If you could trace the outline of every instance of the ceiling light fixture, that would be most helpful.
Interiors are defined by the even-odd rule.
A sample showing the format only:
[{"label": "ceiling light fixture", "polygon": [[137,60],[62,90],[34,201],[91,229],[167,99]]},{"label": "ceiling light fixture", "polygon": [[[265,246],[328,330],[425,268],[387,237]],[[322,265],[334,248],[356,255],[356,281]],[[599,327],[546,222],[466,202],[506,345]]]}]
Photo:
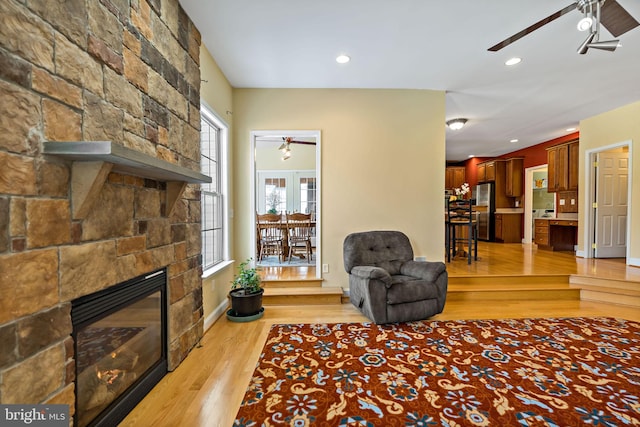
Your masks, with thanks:
[{"label": "ceiling light fixture", "polygon": [[291,152],[288,146],[284,152],[282,159],[283,161],[289,159],[291,156]]},{"label": "ceiling light fixture", "polygon": [[577,128],[573,127],[569,127],[571,128],[567,128],[566,131],[568,132],[572,132],[577,130]]},{"label": "ceiling light fixture", "polygon": [[446,125],[452,130],[458,130],[462,128],[466,123],[469,120],[465,118],[457,118],[446,121]]},{"label": "ceiling light fixture", "polygon": [[510,143],[516,143],[520,140],[516,139],[512,139],[511,138]]},{"label": "ceiling light fixture", "polygon": [[350,57],[347,55],[346,55],[343,54],[336,57],[336,62],[343,64],[347,63],[350,61]]},{"label": "ceiling light fixture", "polygon": [[522,61],[522,58],[516,57],[512,57],[514,58],[511,58],[506,61],[505,60],[505,65],[510,66],[516,65]]},{"label": "ceiling light fixture", "polygon": [[594,21],[592,17],[590,16],[585,16],[579,21],[577,25],[577,29],[582,32],[591,29],[593,25]]},{"label": "ceiling light fixture", "polygon": [[[586,39],[580,46],[577,51],[580,54],[586,54],[589,48],[604,50],[612,52],[621,46],[619,40],[599,41],[601,9],[601,2],[598,0],[581,0],[578,4],[578,8],[583,11],[585,16],[578,24],[578,30],[591,30],[589,35]],[[587,24],[590,20],[591,24],[589,27]],[[595,4],[595,11],[592,9]]]}]

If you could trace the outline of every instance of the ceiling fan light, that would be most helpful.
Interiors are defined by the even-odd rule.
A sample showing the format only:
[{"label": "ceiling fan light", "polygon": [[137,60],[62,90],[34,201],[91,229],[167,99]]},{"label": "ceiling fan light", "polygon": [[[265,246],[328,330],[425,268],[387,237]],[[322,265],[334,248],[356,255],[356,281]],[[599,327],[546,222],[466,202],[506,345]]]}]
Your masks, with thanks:
[{"label": "ceiling fan light", "polygon": [[279,147],[278,150],[283,151],[287,148],[287,144],[286,143],[282,143]]},{"label": "ceiling fan light", "polygon": [[577,29],[582,32],[591,29],[594,21],[592,17],[588,16],[585,16],[579,21],[577,25]]},{"label": "ceiling fan light", "polygon": [[462,128],[466,123],[469,120],[465,118],[455,118],[457,119],[452,119],[446,122],[446,125],[452,130],[458,130]]},{"label": "ceiling fan light", "polygon": [[621,44],[618,40],[611,40],[609,41],[604,41],[589,43],[587,45],[588,48],[592,48],[614,52],[619,46],[620,48]]},{"label": "ceiling fan light", "polygon": [[291,156],[291,152],[292,151],[289,150],[285,151],[283,156],[282,159],[282,160],[286,160],[290,158]]}]

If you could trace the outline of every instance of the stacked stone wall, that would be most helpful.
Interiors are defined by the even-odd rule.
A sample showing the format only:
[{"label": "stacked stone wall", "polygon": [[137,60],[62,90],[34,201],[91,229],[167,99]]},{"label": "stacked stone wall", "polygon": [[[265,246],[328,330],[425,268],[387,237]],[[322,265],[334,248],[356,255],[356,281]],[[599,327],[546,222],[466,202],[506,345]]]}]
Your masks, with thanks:
[{"label": "stacked stone wall", "polygon": [[0,13],[0,403],[65,403],[74,406],[74,382],[75,373],[70,308],[72,300],[167,265],[169,278],[169,367],[174,369],[201,338],[203,330],[199,188],[190,184],[170,216],[165,205],[166,183],[112,172],[86,218],[73,219],[71,191],[71,162],[42,154],[43,141],[109,141],[197,171],[200,159],[200,73],[199,62],[200,34],[176,0],[1,0]]}]

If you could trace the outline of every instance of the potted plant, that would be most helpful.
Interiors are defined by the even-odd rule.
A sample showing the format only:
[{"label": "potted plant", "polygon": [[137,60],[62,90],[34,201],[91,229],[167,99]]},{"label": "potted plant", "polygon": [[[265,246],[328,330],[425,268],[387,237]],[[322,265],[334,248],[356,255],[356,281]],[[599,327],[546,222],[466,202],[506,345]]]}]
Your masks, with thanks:
[{"label": "potted plant", "polygon": [[248,259],[239,265],[237,274],[231,284],[231,288],[229,295],[231,302],[231,308],[227,313],[227,317],[231,320],[244,322],[257,319],[261,317],[264,311],[262,304],[262,297],[264,290],[261,286],[261,280],[257,268],[249,266],[251,259]]}]

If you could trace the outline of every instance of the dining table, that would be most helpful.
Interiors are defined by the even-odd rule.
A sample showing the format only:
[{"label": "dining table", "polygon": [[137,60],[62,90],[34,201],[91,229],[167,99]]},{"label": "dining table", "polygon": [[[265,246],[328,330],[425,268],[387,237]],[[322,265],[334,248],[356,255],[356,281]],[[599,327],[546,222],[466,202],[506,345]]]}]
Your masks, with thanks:
[{"label": "dining table", "polygon": [[[282,244],[283,258],[288,256],[289,250],[289,246],[288,229],[286,221],[276,224],[264,224],[256,225],[256,254],[260,254],[261,250],[260,235],[260,227],[266,228],[267,227],[279,227],[281,231],[283,240]],[[316,225],[316,221],[311,221],[311,226],[312,230],[315,231]],[[303,259],[305,258],[305,254],[294,254]],[[315,235],[313,231],[312,236]]]}]

